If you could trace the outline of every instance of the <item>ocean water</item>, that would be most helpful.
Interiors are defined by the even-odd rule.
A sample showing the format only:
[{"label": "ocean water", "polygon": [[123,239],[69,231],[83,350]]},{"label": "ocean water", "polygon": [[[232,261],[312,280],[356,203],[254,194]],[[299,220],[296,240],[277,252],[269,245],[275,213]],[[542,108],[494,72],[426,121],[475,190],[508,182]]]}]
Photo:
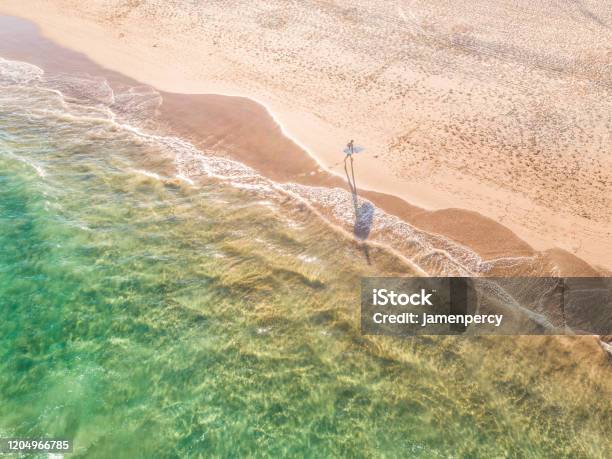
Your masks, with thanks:
[{"label": "ocean water", "polygon": [[[578,357],[572,348],[584,342],[579,337],[570,345],[555,338],[433,338],[398,339],[360,336],[358,325],[359,279],[366,275],[488,272],[490,266],[462,248],[433,235],[426,235],[376,210],[368,248],[351,233],[352,197],[345,192],[272,183],[247,167],[161,133],[150,122],[162,99],[150,87],[111,88],[104,79],[82,75],[49,75],[29,63],[0,59],[0,313],[0,437],[63,437],[75,440],[74,457],[537,457],[606,457],[611,447],[612,412],[609,368]],[[499,260],[505,266],[518,261]]]}]

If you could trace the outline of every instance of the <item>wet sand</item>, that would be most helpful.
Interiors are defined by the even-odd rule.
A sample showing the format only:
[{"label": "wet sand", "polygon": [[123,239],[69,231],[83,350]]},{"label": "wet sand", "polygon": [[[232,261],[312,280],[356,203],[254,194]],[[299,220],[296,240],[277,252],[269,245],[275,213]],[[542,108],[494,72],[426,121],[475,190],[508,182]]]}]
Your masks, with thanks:
[{"label": "wet sand", "polygon": [[[327,172],[297,144],[284,135],[280,127],[264,107],[247,98],[207,94],[200,95],[175,93],[160,91],[163,100],[156,120],[169,132],[189,140],[202,149],[212,150],[248,165],[272,180],[283,183],[289,182],[312,186],[349,189],[346,178]],[[442,235],[472,249],[485,260],[503,257],[521,257],[538,256],[551,272],[557,268],[562,275],[598,275],[598,271],[566,251],[556,249],[547,253],[538,253],[506,227],[473,211],[450,209],[431,211],[409,204],[397,196],[371,191],[365,191],[360,188],[360,179],[363,167],[358,155],[354,163],[358,194],[389,214],[394,215],[429,233]],[[16,18],[2,17],[3,39],[0,43],[0,53],[3,57],[30,62],[50,72],[81,72],[106,78],[111,85],[140,86],[139,82],[119,73],[99,66],[84,55],[59,46],[41,36],[34,25]]]}]

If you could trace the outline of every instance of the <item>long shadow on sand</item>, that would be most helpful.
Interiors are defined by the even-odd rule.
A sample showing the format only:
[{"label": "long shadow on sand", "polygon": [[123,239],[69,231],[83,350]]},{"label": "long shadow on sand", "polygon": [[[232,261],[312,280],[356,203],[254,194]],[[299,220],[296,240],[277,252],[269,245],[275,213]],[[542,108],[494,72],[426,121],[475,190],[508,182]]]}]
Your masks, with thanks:
[{"label": "long shadow on sand", "polygon": [[[354,172],[353,161],[352,157],[349,156],[350,160],[350,174],[347,166],[347,162],[345,159],[344,166],[346,175],[350,190],[351,190],[352,198],[355,214],[355,218],[353,231],[355,236],[361,241],[365,241],[368,237],[371,230],[375,209],[373,205],[369,201],[365,201],[360,206],[359,202]],[[367,243],[363,242],[362,245],[367,262],[370,264],[369,252]]]}]

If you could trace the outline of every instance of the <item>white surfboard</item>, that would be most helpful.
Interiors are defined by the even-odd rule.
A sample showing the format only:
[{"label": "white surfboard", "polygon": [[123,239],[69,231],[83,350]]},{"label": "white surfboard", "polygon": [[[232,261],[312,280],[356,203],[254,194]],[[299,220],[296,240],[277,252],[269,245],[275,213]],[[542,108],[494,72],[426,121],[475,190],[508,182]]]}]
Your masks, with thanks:
[{"label": "white surfboard", "polygon": [[[366,149],[360,146],[354,145],[353,148],[353,152],[354,154],[359,153],[365,150]],[[345,147],[343,151],[343,153],[347,154],[351,154],[349,147]]]}]

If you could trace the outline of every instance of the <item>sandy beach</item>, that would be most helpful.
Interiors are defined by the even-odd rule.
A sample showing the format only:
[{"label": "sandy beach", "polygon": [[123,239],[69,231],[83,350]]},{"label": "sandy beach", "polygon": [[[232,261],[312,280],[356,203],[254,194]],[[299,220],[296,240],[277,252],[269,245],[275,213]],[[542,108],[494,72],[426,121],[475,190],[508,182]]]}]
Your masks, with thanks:
[{"label": "sandy beach", "polygon": [[[332,172],[343,183],[342,147],[350,137],[366,148],[355,161],[361,188],[402,199],[385,206],[422,229],[445,234],[490,256],[548,250],[551,258],[582,266],[575,256],[600,269],[612,270],[612,175],[610,112],[612,108],[612,81],[609,73],[612,11],[593,3],[562,7],[540,2],[519,9],[514,2],[501,2],[492,7],[486,1],[467,7],[436,2],[309,2],[297,4],[290,2],[244,2],[230,7],[226,2],[177,8],[167,2],[145,1],[77,2],[68,0],[20,2],[1,0],[0,11],[33,20],[46,36],[69,48],[82,52],[98,63],[164,91],[176,93],[237,95],[260,102],[280,126],[277,131],[308,152],[312,160],[291,155],[294,173],[284,177],[294,181],[299,176],[333,186],[325,172]],[[267,150],[275,165],[264,171],[276,179],[290,144],[272,140],[276,148]],[[251,157],[251,165],[269,162]],[[542,27],[543,20],[554,23],[556,27]]]}]

